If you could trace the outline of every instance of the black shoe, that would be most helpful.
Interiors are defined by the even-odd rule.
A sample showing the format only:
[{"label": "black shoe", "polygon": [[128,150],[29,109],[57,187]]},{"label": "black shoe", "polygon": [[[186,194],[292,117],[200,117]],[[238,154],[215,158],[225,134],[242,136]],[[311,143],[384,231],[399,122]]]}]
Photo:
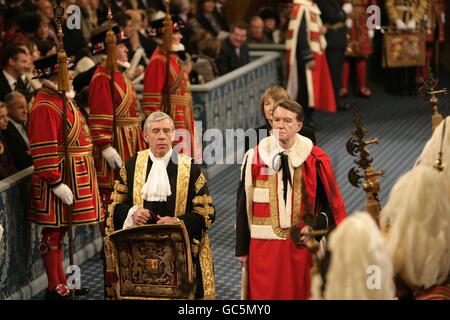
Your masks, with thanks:
[{"label": "black shoe", "polygon": [[337,110],[339,112],[345,112],[349,110],[350,108],[350,104],[342,102],[341,101],[338,105]]}]

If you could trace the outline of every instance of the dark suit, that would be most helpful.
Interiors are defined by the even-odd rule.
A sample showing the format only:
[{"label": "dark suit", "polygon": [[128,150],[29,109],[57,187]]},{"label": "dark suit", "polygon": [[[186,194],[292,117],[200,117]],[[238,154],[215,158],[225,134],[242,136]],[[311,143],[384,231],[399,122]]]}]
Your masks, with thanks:
[{"label": "dark suit", "polygon": [[338,0],[317,0],[316,2],[321,11],[321,17],[323,24],[327,26],[327,31],[326,36],[327,44],[326,53],[335,96],[336,104],[338,104],[340,99],[339,92],[341,87],[342,71],[345,55],[345,51],[347,43],[346,34],[347,36],[347,29],[345,25],[339,28],[330,28],[329,25],[335,25],[338,23],[344,23],[346,19],[346,15],[340,5]]},{"label": "dark suit", "polygon": [[[0,101],[5,101],[5,99],[6,95],[13,91],[8,82],[8,81],[3,73],[3,70],[0,70]],[[20,77],[17,79],[16,86],[16,91],[18,91],[22,93],[26,96],[30,94],[27,90],[26,85]]]},{"label": "dark suit", "polygon": [[227,38],[222,41],[218,60],[217,61],[217,65],[219,70],[219,74],[222,75],[232,71],[250,62],[249,51],[249,47],[245,42],[240,48],[240,53],[239,58],[236,53],[236,48],[232,44],[229,38]]},{"label": "dark suit", "polygon": [[[220,30],[216,30],[213,26],[213,25],[203,13],[200,13],[196,18],[196,19],[200,26],[215,37],[217,36]],[[220,16],[220,15],[217,11],[213,12],[213,15],[216,20],[222,31],[227,31],[228,33],[228,26],[223,16]]]},{"label": "dark suit", "polygon": [[27,152],[29,149],[25,141],[22,136],[16,128],[11,122],[8,122],[7,130],[3,131],[3,135],[5,139],[11,153],[12,157],[14,160],[14,165],[18,170],[22,170],[32,165],[33,164],[31,154],[30,156]]}]

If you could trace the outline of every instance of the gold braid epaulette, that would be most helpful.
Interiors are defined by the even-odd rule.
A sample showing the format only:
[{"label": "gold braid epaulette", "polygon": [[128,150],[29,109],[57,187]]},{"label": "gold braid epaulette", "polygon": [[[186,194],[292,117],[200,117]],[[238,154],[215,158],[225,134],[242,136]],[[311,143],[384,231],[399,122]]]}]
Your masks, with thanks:
[{"label": "gold braid epaulette", "polygon": [[112,201],[108,208],[109,215],[108,216],[106,226],[106,234],[108,235],[115,231],[114,228],[114,210],[116,205],[123,202],[127,200],[127,194],[128,190],[127,183],[127,178],[125,166],[122,166],[119,173],[124,183],[125,184],[121,184],[119,180],[115,180],[114,189],[111,195],[111,199]]},{"label": "gold braid epaulette", "polygon": [[206,194],[205,195],[199,196],[194,197],[193,201],[193,211],[198,213],[202,215],[204,217],[206,229],[210,227],[214,219],[215,209],[213,205],[213,200],[211,196]]}]

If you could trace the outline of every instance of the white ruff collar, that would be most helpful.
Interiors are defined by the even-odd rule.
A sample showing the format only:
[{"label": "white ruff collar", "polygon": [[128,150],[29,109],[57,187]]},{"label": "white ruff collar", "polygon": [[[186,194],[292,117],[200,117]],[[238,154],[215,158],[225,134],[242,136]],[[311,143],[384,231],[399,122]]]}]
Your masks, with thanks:
[{"label": "white ruff collar", "polygon": [[170,160],[173,151],[172,149],[163,156],[165,157],[159,158],[155,157],[152,152],[148,149],[149,156],[153,163],[149,173],[146,181],[142,189],[142,196],[144,200],[149,201],[167,201],[167,197],[171,195],[171,188],[170,183],[167,172],[167,166]]},{"label": "white ruff collar", "polygon": [[300,167],[310,154],[312,150],[313,144],[309,138],[296,134],[296,141],[294,145],[291,149],[287,150],[281,147],[278,140],[275,136],[270,136],[265,138],[259,143],[258,148],[258,152],[260,156],[262,161],[269,167],[273,168],[275,159],[280,152],[283,152],[288,155],[290,165],[294,168]]}]

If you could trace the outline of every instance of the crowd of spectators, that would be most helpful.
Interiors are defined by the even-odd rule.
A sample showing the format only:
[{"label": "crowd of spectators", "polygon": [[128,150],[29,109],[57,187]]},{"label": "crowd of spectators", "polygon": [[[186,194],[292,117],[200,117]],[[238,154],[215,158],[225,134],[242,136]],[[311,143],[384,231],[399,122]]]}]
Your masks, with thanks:
[{"label": "crowd of spectators", "polygon": [[[34,78],[34,61],[57,52],[57,30],[53,5],[51,0],[16,0],[0,1],[0,180],[32,164],[27,136],[27,118],[33,102],[33,97],[42,84]],[[288,16],[271,8],[262,8],[250,20],[231,24],[225,10],[225,0],[172,0],[170,4],[171,14],[179,17],[185,26],[182,30],[183,55],[179,55],[189,67],[191,84],[202,84],[213,80],[250,62],[248,43],[282,43],[287,26]],[[103,0],[67,0],[61,2],[65,9],[65,19],[69,19],[75,25],[79,22],[80,28],[73,28],[67,23],[63,23],[64,43],[66,54],[77,64],[73,73],[73,90],[68,94],[73,96],[84,115],[88,117],[89,111],[87,100],[89,93],[89,83],[96,66],[101,62],[97,56],[92,56],[90,49],[90,39],[106,21],[109,1]],[[150,31],[150,22],[164,16],[165,0],[125,0],[110,2],[115,24],[121,27],[126,37],[130,39],[127,43],[129,63],[126,67],[126,74],[135,84],[142,82],[145,69],[153,52],[157,46]],[[72,14],[80,13],[77,21]]]}]

